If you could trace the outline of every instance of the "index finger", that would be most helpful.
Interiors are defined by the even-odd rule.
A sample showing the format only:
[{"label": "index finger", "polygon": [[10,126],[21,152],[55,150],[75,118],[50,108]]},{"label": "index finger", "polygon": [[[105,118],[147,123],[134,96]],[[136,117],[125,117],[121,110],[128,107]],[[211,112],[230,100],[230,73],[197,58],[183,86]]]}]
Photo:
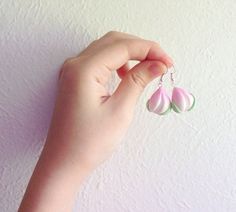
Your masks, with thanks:
[{"label": "index finger", "polygon": [[111,41],[110,45],[106,45],[94,54],[92,57],[95,64],[104,66],[110,70],[115,70],[119,68],[130,60],[136,60],[140,61],[147,60],[157,60],[163,62],[168,67],[172,67],[173,63],[172,59],[167,54],[160,46],[158,43],[151,41],[133,37],[134,38],[130,38],[127,34],[127,40],[123,34],[121,39],[115,39],[113,43]]}]

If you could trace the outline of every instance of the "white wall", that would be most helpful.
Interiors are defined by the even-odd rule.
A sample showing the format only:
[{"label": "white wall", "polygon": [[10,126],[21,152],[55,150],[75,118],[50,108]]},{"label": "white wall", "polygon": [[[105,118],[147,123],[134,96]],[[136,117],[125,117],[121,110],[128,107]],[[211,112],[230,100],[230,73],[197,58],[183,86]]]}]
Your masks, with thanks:
[{"label": "white wall", "polygon": [[[172,113],[167,116],[159,117],[146,111],[145,102],[154,90],[158,81],[153,82],[145,91],[138,104],[135,119],[121,146],[111,159],[95,171],[82,188],[75,207],[80,212],[183,212],[231,212],[236,211],[236,64],[236,4],[234,0],[200,0],[196,1],[184,0],[151,0],[147,1],[121,0],[117,1],[105,0],[82,0],[78,1],[66,0],[33,0],[1,0],[0,5],[0,208],[0,212],[11,212],[16,211],[45,139],[55,96],[58,69],[65,59],[78,53],[90,42],[110,30],[120,30],[158,41],[174,59],[178,72],[179,85],[193,92],[197,100],[195,109],[191,112],[180,115]],[[111,84],[111,89],[119,82],[118,77],[114,75]]]}]

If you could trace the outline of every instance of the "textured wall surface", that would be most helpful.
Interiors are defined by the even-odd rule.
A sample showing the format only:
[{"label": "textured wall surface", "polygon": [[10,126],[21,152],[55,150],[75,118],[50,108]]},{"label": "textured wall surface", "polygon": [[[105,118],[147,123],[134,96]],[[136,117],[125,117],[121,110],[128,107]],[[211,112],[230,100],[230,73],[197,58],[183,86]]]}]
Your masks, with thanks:
[{"label": "textured wall surface", "polygon": [[[84,0],[55,0],[51,1],[43,0],[0,0],[0,212],[12,212],[16,211],[45,140],[55,97],[57,75],[61,63],[68,57],[78,54],[88,43],[111,30],[123,31],[160,42],[164,49],[174,58],[178,74],[178,84],[194,93],[197,100],[196,108],[191,112],[181,115],[172,113],[162,117],[149,113],[145,110],[145,103],[157,84],[157,80],[147,87],[138,104],[135,118],[119,149],[115,152],[112,158],[96,170],[84,184],[79,194],[74,211],[87,212],[188,212],[231,212],[236,211],[236,69],[236,4],[234,0],[200,0],[196,1],[182,0],[151,0],[147,1],[135,0],[104,1]],[[120,80],[114,74],[110,86],[112,90]]]}]

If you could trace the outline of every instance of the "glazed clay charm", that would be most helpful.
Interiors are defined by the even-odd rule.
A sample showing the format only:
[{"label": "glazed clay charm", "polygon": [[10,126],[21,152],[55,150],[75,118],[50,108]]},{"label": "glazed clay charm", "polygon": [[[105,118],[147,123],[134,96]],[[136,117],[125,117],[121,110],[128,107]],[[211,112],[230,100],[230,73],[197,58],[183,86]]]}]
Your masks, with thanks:
[{"label": "glazed clay charm", "polygon": [[172,107],[175,112],[179,113],[189,111],[194,107],[195,102],[195,98],[192,94],[185,90],[181,88],[175,87],[174,86],[172,93]]},{"label": "glazed clay charm", "polygon": [[161,85],[153,94],[150,99],[149,99],[147,103],[147,107],[150,112],[153,112],[159,115],[164,115],[171,111],[171,102],[170,98],[167,94],[165,90]]},{"label": "glazed clay charm", "polygon": [[147,109],[151,112],[155,113],[159,115],[164,115],[171,111],[171,107],[176,113],[180,113],[184,112],[189,111],[194,108],[195,102],[195,97],[190,93],[184,89],[183,88],[175,87],[174,84],[174,80],[173,76],[174,72],[170,72],[170,77],[173,88],[172,93],[172,98],[169,97],[166,91],[162,86],[163,82],[163,76],[168,72],[167,68],[167,72],[162,75],[159,82],[158,89],[155,91],[147,102]]}]

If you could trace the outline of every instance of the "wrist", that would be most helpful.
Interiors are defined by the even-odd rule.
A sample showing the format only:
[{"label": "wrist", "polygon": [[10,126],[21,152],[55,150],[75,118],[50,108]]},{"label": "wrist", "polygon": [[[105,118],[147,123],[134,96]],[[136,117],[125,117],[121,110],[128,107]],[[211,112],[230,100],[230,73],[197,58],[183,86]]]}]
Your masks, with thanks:
[{"label": "wrist", "polygon": [[67,150],[67,148],[63,146],[59,147],[55,147],[55,146],[52,141],[48,140],[47,141],[40,157],[41,162],[47,171],[49,172],[62,174],[65,178],[70,178],[71,181],[74,185],[79,186],[83,181],[90,173],[91,171],[87,166],[76,160],[71,152]]},{"label": "wrist", "polygon": [[[75,168],[73,163],[68,161],[64,158],[63,154],[55,151],[51,151],[47,142],[44,148],[36,166],[28,186],[19,210],[19,212],[24,211],[24,212],[39,211],[58,211],[59,207],[61,209],[59,211],[72,211],[73,205],[79,188],[83,181],[89,173],[83,169]],[[51,204],[44,204],[49,203]]]}]

